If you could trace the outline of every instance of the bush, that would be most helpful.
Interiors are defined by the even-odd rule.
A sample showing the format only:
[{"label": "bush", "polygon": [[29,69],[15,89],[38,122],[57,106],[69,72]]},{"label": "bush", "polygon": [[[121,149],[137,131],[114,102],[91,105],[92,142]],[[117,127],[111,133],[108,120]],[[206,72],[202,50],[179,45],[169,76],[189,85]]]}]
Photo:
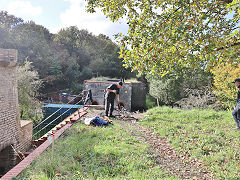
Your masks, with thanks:
[{"label": "bush", "polygon": [[19,106],[21,115],[21,119],[26,120],[33,120],[34,122],[35,123],[41,120],[42,118],[41,106],[39,102],[36,98],[38,95],[38,91],[42,84],[42,82],[39,78],[37,71],[33,70],[30,62],[24,62],[26,63],[22,66],[18,66],[18,94]]},{"label": "bush", "polygon": [[152,107],[156,106],[156,101],[151,95],[147,94],[146,97],[146,105],[147,109],[154,108]]},{"label": "bush", "polygon": [[172,105],[176,102],[181,100],[182,98],[186,98],[189,94],[189,90],[194,90],[198,89],[200,90],[207,86],[210,86],[212,79],[211,74],[208,73],[200,70],[181,69],[177,70],[176,68],[176,71],[172,73],[162,77],[160,76],[147,75],[147,79],[150,84],[150,86],[149,84],[150,89],[149,91],[151,96],[157,99],[158,99],[160,104],[171,105]]},{"label": "bush", "polygon": [[183,98],[175,103],[174,106],[177,106],[183,109],[213,109],[217,110],[221,109],[221,104],[217,103],[216,101],[216,97],[213,93],[210,87],[204,87],[201,89],[186,89],[185,92],[187,93],[187,97],[185,98]]}]

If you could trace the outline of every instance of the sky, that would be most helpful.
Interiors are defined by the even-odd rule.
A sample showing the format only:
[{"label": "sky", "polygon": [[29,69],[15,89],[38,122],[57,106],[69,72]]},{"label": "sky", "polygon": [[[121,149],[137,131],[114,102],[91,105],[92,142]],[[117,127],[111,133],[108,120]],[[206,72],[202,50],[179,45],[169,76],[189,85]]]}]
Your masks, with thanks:
[{"label": "sky", "polygon": [[114,40],[114,35],[118,33],[126,34],[128,29],[127,23],[123,20],[116,23],[112,23],[109,19],[106,18],[100,10],[96,10],[96,13],[87,13],[85,8],[86,4],[85,0],[0,0],[0,11],[4,10],[10,14],[21,18],[25,21],[33,21],[37,24],[42,25],[48,29],[52,33],[57,33],[60,29],[72,26],[76,26],[80,29],[86,29],[95,35],[97,35],[101,33],[107,35]]}]

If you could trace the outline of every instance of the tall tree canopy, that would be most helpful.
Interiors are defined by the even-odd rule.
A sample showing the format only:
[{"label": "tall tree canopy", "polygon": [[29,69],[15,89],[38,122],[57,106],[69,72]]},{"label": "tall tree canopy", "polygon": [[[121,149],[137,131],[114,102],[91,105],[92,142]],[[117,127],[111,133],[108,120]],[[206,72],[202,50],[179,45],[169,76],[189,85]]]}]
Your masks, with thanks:
[{"label": "tall tree canopy", "polygon": [[23,19],[15,17],[15,16],[7,14],[9,13],[5,11],[0,11],[0,45],[3,49],[4,48],[9,46],[9,33],[12,29],[18,25],[22,24],[23,23]]},{"label": "tall tree canopy", "polygon": [[9,30],[18,25],[24,22],[23,19],[16,17],[12,15],[9,15],[7,11],[0,11],[0,26],[1,28],[5,28],[9,29]]},{"label": "tall tree canopy", "polygon": [[128,34],[124,36],[120,34],[121,44],[121,49],[120,53],[124,60],[126,66],[142,72],[165,74],[175,69],[176,66],[191,68],[200,68],[209,69],[216,64],[224,62],[239,62],[239,57],[238,48],[240,44],[239,22],[240,14],[240,0],[151,0],[88,0],[88,11],[95,12],[95,8],[101,8],[105,15],[113,21],[117,21],[121,18],[125,18],[129,27]]},{"label": "tall tree canopy", "polygon": [[29,61],[34,63],[32,64],[37,70],[41,78],[49,74],[49,67],[51,66],[53,57],[52,59],[53,54],[51,46],[51,36],[52,36],[48,30],[44,27],[40,25],[38,25],[33,22],[29,22],[16,26],[10,33],[10,44],[13,44],[9,47],[12,48],[17,49],[19,52],[18,62],[22,65],[25,61]]},{"label": "tall tree canopy", "polygon": [[93,35],[86,30],[80,30],[74,26],[62,29],[56,34],[50,33],[48,29],[31,21],[29,22],[25,22],[21,19],[9,14],[4,11],[0,11],[0,48],[12,48],[18,50],[18,61],[21,66],[27,61],[31,62],[33,69],[37,71],[39,75],[39,78],[43,80],[43,84],[40,89],[42,94],[64,91],[65,92],[79,93],[81,91],[83,80],[92,78],[96,74],[104,76],[108,76],[114,78],[120,78],[122,77],[127,78],[135,75],[128,73],[131,71],[122,68],[123,63],[119,56],[119,47],[105,35],[101,34],[98,36]]}]

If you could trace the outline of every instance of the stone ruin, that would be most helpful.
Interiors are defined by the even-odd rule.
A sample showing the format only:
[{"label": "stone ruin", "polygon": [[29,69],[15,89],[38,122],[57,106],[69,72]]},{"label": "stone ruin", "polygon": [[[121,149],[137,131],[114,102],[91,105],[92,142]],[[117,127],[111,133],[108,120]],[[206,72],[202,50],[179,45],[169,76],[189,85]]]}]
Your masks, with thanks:
[{"label": "stone ruin", "polygon": [[18,157],[21,152],[25,152],[29,149],[31,145],[32,135],[32,125],[33,127],[32,121],[22,121],[20,120],[18,104],[17,76],[17,50],[9,49],[0,49],[0,178],[4,174],[18,162]]}]

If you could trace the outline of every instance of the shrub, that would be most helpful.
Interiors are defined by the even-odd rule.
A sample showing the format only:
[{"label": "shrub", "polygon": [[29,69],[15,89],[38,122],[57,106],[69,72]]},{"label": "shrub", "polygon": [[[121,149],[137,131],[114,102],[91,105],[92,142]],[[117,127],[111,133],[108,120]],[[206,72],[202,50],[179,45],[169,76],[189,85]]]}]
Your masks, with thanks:
[{"label": "shrub", "polygon": [[188,97],[189,93],[188,91],[191,90],[195,90],[199,89],[200,90],[207,86],[211,85],[212,78],[210,73],[205,72],[201,70],[181,69],[176,69],[176,71],[172,73],[162,77],[159,76],[147,75],[147,79],[150,84],[149,86],[150,88],[149,93],[150,91],[150,95],[157,99],[158,99],[160,104],[171,105],[172,105],[176,102],[184,98]]},{"label": "shrub", "polygon": [[146,97],[146,105],[147,109],[154,108],[152,107],[156,106],[156,101],[151,95],[147,94]]},{"label": "shrub", "polygon": [[31,62],[25,62],[24,66],[19,66],[18,69],[18,94],[19,106],[21,114],[21,119],[26,120],[33,120],[34,122],[35,123],[41,120],[42,117],[41,106],[39,102],[36,98],[38,95],[38,91],[42,84],[42,82],[39,78],[37,71],[33,70],[32,67]]},{"label": "shrub", "polygon": [[216,103],[216,97],[209,86],[205,86],[207,87],[202,87],[202,89],[185,89],[187,96],[186,98],[183,98],[175,103],[174,106],[177,106],[183,109],[213,109],[217,110],[221,109],[221,105],[220,103]]}]

